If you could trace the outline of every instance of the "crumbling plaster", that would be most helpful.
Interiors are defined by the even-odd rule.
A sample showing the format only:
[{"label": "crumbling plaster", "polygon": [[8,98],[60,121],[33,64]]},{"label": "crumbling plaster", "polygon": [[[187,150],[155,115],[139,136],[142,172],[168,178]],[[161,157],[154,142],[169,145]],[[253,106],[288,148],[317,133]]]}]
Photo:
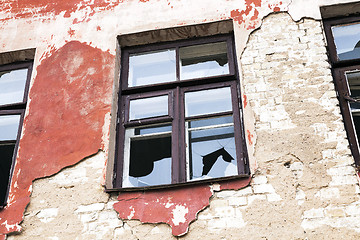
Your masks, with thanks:
[{"label": "crumbling plaster", "polygon": [[[267,27],[261,24],[263,18],[272,12],[288,11],[295,21],[305,17],[320,18],[318,8],[324,1],[307,4],[302,1],[263,1],[259,0],[231,1],[192,1],[188,0],[176,1],[97,1],[43,1],[39,2],[6,0],[0,7],[0,31],[7,33],[0,36],[1,47],[0,52],[31,48],[36,48],[28,107],[10,192],[10,201],[7,207],[0,212],[1,233],[5,234],[19,230],[24,210],[30,200],[32,181],[55,174],[61,169],[75,164],[102,149],[107,149],[110,106],[116,50],[116,36],[121,34],[182,25],[193,24],[232,18],[234,22],[236,45],[239,62],[251,32],[261,26],[261,30],[272,29],[276,20]],[[258,168],[256,175],[269,175],[266,180],[280,185],[272,187],[251,187],[254,197],[246,202],[261,201],[261,205],[268,206],[275,212],[283,207],[284,201],[274,207],[269,202],[291,199],[286,190],[291,174],[311,174],[299,185],[295,180],[293,190],[296,194],[297,203],[292,206],[306,206],[301,211],[316,211],[326,213],[326,207],[314,200],[318,196],[347,196],[339,198],[339,204],[345,208],[345,204],[355,204],[357,196],[350,197],[355,185],[353,169],[347,169],[353,161],[349,154],[341,120],[336,104],[328,67],[326,74],[328,84],[310,85],[315,89],[323,90],[324,95],[316,95],[306,100],[307,106],[322,112],[319,116],[323,121],[312,121],[312,116],[300,109],[294,99],[302,100],[295,87],[305,86],[305,80],[282,79],[286,89],[276,80],[281,71],[269,74],[274,68],[259,70],[265,75],[257,79],[256,86],[263,98],[257,98],[251,91],[251,79],[246,76],[246,64],[243,56],[242,96],[244,109],[245,129],[252,171]],[[46,222],[60,217],[62,212],[51,206],[36,216]],[[301,226],[306,229],[315,220],[298,211],[296,223],[303,219]],[[254,218],[244,215],[248,220],[240,221],[235,228],[242,227],[248,222],[256,222],[256,214],[251,214]],[[282,57],[274,53],[263,57],[275,62]],[[289,141],[295,128],[298,132],[293,139],[302,139],[303,144],[298,145],[296,141]],[[217,195],[215,194],[204,214],[216,205]],[[267,97],[261,88],[280,88],[280,92],[270,91]],[[238,205],[239,211],[232,217],[239,220],[244,214]],[[197,221],[190,225],[196,228],[206,217],[202,219],[200,214]],[[254,209],[250,208],[246,211],[261,214],[263,208]],[[279,164],[285,167],[276,174],[270,171],[278,168]],[[321,45],[318,54],[325,58],[325,50]],[[318,229],[332,225],[323,220]],[[268,109],[265,101],[278,103]],[[341,135],[332,140],[334,128]],[[339,179],[337,171],[349,171]],[[224,219],[226,214],[219,213],[215,219]],[[271,121],[280,115],[278,126]],[[314,69],[310,74],[325,74]],[[90,198],[106,195],[94,193]],[[201,234],[198,229],[188,234]],[[315,25],[316,31],[321,31],[320,25]],[[336,189],[345,182],[345,188]],[[215,223],[211,229],[220,229]],[[325,106],[318,106],[319,99]],[[56,195],[53,199],[65,199]],[[295,150],[283,152],[285,148]],[[307,199],[311,199],[311,203],[305,204]],[[279,214],[285,219],[290,216]],[[317,55],[312,59],[317,63]],[[329,125],[329,115],[333,122]],[[231,223],[223,223],[226,228]],[[113,230],[120,233],[126,230]],[[264,194],[258,189],[265,189]],[[327,60],[321,59],[323,65]],[[263,109],[275,111],[270,113]],[[317,39],[323,44],[323,39]],[[323,138],[319,145],[319,138]],[[271,78],[265,79],[270,74]]]}]

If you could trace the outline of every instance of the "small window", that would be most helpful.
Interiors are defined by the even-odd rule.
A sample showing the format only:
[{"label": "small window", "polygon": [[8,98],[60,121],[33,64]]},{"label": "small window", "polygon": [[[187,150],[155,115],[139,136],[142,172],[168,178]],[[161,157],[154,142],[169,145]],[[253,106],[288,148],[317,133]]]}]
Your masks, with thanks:
[{"label": "small window", "polygon": [[212,181],[216,179],[225,179],[242,176],[248,176],[249,172],[241,115],[239,96],[239,81],[236,73],[232,34],[210,37],[122,48],[122,61],[119,97],[120,101],[118,115],[117,136],[117,157],[113,186],[118,189],[133,189],[166,186],[201,181]]},{"label": "small window", "polygon": [[0,66],[0,160],[0,206],[2,207],[6,205],[12,170],[16,156],[19,137],[21,130],[22,121],[26,106],[28,86],[32,68],[32,62],[28,62],[24,63],[17,63]]},{"label": "small window", "polygon": [[332,11],[339,12],[339,9],[351,10],[351,5],[347,4],[345,5],[341,5],[329,6],[322,8],[323,16],[331,16],[331,18],[323,19],[324,27],[328,45],[328,51],[337,93],[351,150],[357,166],[360,167],[359,141],[360,135],[360,16],[353,15],[345,17],[334,17],[331,13]]}]

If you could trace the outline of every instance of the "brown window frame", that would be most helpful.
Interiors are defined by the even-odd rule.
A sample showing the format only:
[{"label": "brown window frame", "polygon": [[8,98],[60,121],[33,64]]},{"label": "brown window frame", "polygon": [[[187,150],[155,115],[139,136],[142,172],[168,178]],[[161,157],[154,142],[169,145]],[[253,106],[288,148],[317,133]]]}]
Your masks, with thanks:
[{"label": "brown window frame", "polygon": [[356,133],[353,119],[350,106],[350,103],[352,99],[350,96],[350,91],[348,83],[346,77],[346,72],[360,70],[360,65],[355,65],[355,66],[336,68],[333,69],[333,74],[335,82],[336,89],[338,94],[339,104],[343,117],[343,119],[348,138],[351,151],[354,158],[355,164],[358,167],[360,167],[360,159],[359,142]]},{"label": "brown window frame", "polygon": [[[360,70],[360,57],[356,59],[342,60],[338,58],[334,37],[332,31],[333,26],[355,23],[360,23],[360,15],[343,12],[341,16],[331,15],[330,12],[342,7],[351,10],[351,4],[345,4],[337,6],[338,5],[324,7],[320,10],[326,14],[323,20],[323,24],[327,45],[328,55],[335,86],[335,88],[339,102],[339,106],[342,114],[345,128],[351,152],[353,156],[356,168],[360,168],[360,154],[358,138],[355,128],[352,114],[350,106],[350,102],[355,100],[350,95],[350,91],[346,75],[347,72]],[[326,18],[327,15],[331,16]]]},{"label": "brown window frame", "polygon": [[337,56],[336,47],[333,34],[331,28],[334,26],[345,24],[349,24],[359,22],[360,24],[360,16],[349,16],[347,17],[338,17],[327,19],[323,19],[323,25],[327,42],[327,48],[329,56],[330,62],[333,68],[336,67],[342,67],[360,64],[360,56],[358,59],[344,60],[339,60]]},{"label": "brown window frame", "polygon": [[4,199],[0,199],[0,208],[6,206],[10,188],[11,182],[12,177],[15,164],[20,137],[21,132],[25,113],[27,103],[29,88],[33,65],[33,61],[26,61],[24,62],[17,62],[9,64],[0,65],[0,72],[5,71],[9,71],[28,68],[28,70],[24,90],[24,96],[21,102],[14,103],[8,104],[0,105],[0,116],[11,115],[20,115],[20,119],[19,124],[16,140],[4,141],[0,141],[0,144],[15,144],[13,155],[11,161],[11,165],[10,170],[8,174],[8,181],[7,188]]},{"label": "brown window frame", "polygon": [[[242,108],[240,98],[240,89],[238,72],[236,66],[235,48],[234,43],[233,34],[219,35],[167,42],[136,46],[127,47],[121,48],[121,59],[120,86],[118,97],[118,113],[117,122],[114,175],[113,180],[113,190],[129,191],[133,190],[161,188],[186,184],[192,184],[208,182],[214,182],[227,179],[243,177],[248,177],[250,173],[246,148],[245,137],[242,116]],[[229,115],[233,115],[234,132],[236,145],[238,175],[234,176],[215,178],[204,180],[191,181],[186,181],[185,126],[185,121],[190,120]],[[125,132],[126,128],[150,125],[150,124],[169,123],[172,125],[172,184],[142,187],[122,187],[123,175],[124,150]],[[179,48],[189,46],[212,43],[227,42],[227,52],[229,67],[229,73],[221,75],[183,80],[180,80],[180,71]],[[140,86],[128,87],[128,82],[129,58],[130,54],[134,54],[155,51],[165,49],[176,49],[176,81]],[[231,87],[231,93],[232,111],[185,118],[184,93],[190,91],[194,91],[219,88],[226,86]],[[168,94],[170,100],[168,116],[160,116],[146,119],[136,120],[129,120],[129,101],[132,99],[138,99],[155,96],[163,95]]]}]

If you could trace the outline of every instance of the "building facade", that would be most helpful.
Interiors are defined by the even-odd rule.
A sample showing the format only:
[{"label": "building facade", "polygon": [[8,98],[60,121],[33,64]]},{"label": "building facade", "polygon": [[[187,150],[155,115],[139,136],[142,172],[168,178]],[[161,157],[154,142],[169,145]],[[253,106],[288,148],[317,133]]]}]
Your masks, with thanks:
[{"label": "building facade", "polygon": [[245,0],[191,0],[21,1],[5,0],[0,7],[0,128],[1,183],[0,239],[310,239],[358,239],[360,235],[360,193],[358,175],[359,156],[357,136],[357,75],[359,62],[357,24],[360,20],[360,3],[355,1]]}]

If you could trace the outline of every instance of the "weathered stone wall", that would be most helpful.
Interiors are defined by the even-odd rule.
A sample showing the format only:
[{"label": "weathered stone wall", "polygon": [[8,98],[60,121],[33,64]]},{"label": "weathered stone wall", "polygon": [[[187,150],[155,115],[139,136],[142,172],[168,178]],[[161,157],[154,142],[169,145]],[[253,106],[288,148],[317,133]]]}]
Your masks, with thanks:
[{"label": "weathered stone wall", "polygon": [[[242,76],[241,81],[246,101],[246,112],[252,112],[254,121],[253,144],[257,169],[249,187],[239,190],[228,190],[218,191],[218,185],[211,185],[214,196],[210,200],[210,206],[198,214],[198,219],[191,224],[189,232],[178,239],[358,239],[360,235],[360,214],[359,187],[340,112],[325,48],[325,44],[320,21],[305,19],[295,23],[287,13],[276,13],[265,18],[260,28],[251,34],[245,49],[240,58]],[[36,180],[33,185],[31,201],[26,211],[21,233],[9,235],[9,239],[175,239],[169,226],[165,224],[144,224],[136,220],[119,220],[112,206],[116,202],[117,194],[106,194],[100,184],[106,156],[101,152],[48,178]]]}]

